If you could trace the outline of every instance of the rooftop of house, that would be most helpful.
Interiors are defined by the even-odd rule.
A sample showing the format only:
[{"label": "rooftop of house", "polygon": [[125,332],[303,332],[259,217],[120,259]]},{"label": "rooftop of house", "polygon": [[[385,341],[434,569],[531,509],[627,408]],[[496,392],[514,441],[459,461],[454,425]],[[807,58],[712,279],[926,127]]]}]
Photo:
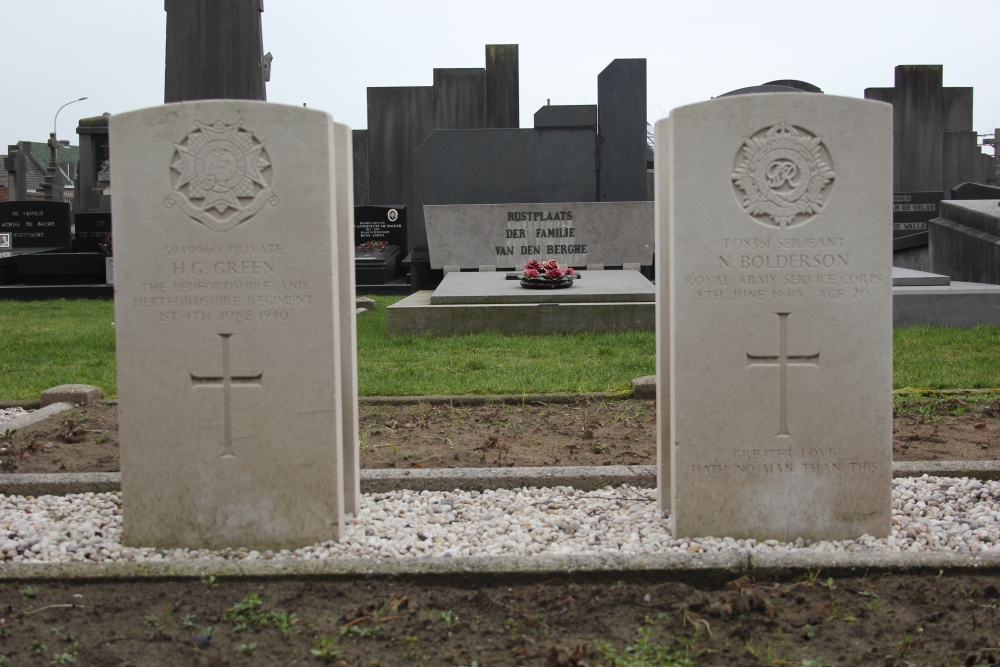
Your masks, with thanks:
[{"label": "rooftop of house", "polygon": [[[46,142],[28,141],[22,141],[17,143],[25,155],[27,167],[26,182],[28,192],[38,191],[46,175],[48,164],[51,159],[51,150]],[[70,146],[60,146],[57,152],[58,161],[63,172],[64,182],[71,184],[70,176],[71,172],[69,165],[79,162],[79,146]],[[3,171],[3,178],[7,180],[7,173]]]}]

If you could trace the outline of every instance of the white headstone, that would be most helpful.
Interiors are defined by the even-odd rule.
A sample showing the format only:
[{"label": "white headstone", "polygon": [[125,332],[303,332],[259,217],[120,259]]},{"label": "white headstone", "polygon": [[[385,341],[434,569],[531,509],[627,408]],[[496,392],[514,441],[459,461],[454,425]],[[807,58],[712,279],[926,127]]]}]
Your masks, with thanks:
[{"label": "white headstone", "polygon": [[161,547],[281,549],[339,539],[345,505],[344,443],[353,386],[348,370],[353,306],[345,308],[342,243],[350,243],[350,131],[320,111],[243,100],[189,102],[115,115],[110,124],[115,185],[116,314],[124,533],[126,544]]},{"label": "white headstone", "polygon": [[[657,201],[660,247],[670,249],[661,289],[660,336],[670,334],[669,357],[660,345],[660,370],[669,372],[670,416],[661,435],[671,444],[670,479],[672,529],[676,536],[725,536],[762,539],[850,539],[866,534],[883,537],[890,533],[891,482],[892,303],[891,299],[892,107],[877,102],[812,94],[768,94],[729,97],[676,109],[656,126],[658,164],[664,166]],[[661,499],[669,469],[661,459]]]},{"label": "white headstone", "polygon": [[335,122],[335,147],[346,146],[348,150],[336,150],[336,181],[337,223],[339,234],[337,241],[337,267],[339,283],[339,303],[341,334],[340,349],[341,353],[343,444],[344,513],[357,516],[361,500],[360,481],[360,461],[359,420],[357,393],[357,352],[356,329],[357,304],[355,295],[356,279],[354,261],[355,254],[353,217],[354,213],[353,196],[354,184],[351,128]]}]

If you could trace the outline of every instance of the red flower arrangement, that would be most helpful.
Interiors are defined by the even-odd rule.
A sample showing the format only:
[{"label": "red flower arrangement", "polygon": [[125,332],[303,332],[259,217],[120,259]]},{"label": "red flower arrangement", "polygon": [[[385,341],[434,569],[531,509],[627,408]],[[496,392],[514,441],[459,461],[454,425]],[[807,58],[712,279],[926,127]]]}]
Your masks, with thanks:
[{"label": "red flower arrangement", "polygon": [[532,260],[524,264],[524,269],[520,283],[522,287],[531,288],[558,288],[571,286],[577,276],[572,268],[561,268],[556,260],[550,260],[544,261]]},{"label": "red flower arrangement", "polygon": [[367,241],[357,246],[357,249],[362,252],[372,252],[385,250],[389,244],[385,241]]}]

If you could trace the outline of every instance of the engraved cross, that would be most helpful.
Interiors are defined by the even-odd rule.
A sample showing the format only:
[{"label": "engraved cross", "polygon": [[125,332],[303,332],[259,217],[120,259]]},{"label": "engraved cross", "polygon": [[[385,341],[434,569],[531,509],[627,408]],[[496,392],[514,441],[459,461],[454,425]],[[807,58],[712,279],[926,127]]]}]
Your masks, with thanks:
[{"label": "engraved cross", "polygon": [[239,385],[261,388],[262,373],[250,376],[237,376],[232,374],[230,358],[230,339],[233,334],[219,334],[222,340],[222,376],[197,376],[191,372],[192,388],[205,387],[221,387],[223,398],[223,425],[224,449],[220,458],[230,458],[235,457],[232,441],[231,393],[234,385]]},{"label": "engraved cross", "polygon": [[779,428],[777,436],[789,435],[787,423],[787,367],[792,366],[809,366],[818,367],[819,353],[811,355],[789,355],[787,351],[787,324],[790,313],[784,313],[778,312],[779,329],[778,352],[776,356],[747,354],[747,367],[751,368],[755,366],[777,366],[779,377]]}]

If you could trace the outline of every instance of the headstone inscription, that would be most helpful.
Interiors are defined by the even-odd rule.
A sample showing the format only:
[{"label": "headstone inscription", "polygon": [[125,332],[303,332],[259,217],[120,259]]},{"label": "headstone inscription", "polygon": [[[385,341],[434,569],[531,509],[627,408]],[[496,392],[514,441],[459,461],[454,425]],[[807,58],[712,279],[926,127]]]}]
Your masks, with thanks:
[{"label": "headstone inscription", "polygon": [[391,206],[384,206],[369,205],[367,206],[354,206],[354,242],[356,247],[368,242],[383,242],[401,249],[405,250],[407,246],[407,216],[406,207],[401,205]]},{"label": "headstone inscription", "polygon": [[[770,94],[728,97],[676,109],[656,126],[657,155],[665,155],[667,195],[658,201],[661,242],[667,224],[669,307],[659,321],[660,335],[670,334],[669,356],[670,396],[669,432],[659,434],[671,444],[670,479],[672,531],[677,536],[725,536],[761,539],[840,539],[889,535],[891,498],[891,373],[892,357],[890,213],[892,186],[892,109],[881,103],[824,95]],[[668,472],[660,465],[661,488]]]},{"label": "headstone inscription", "polygon": [[366,285],[382,285],[393,281],[398,277],[400,264],[407,247],[406,206],[390,206],[368,205],[354,207],[354,254],[353,258],[357,284]]},{"label": "headstone inscription", "polygon": [[63,202],[29,201],[14,201],[12,202],[0,202],[0,232],[10,233],[13,247],[17,249],[30,248],[71,248],[70,211],[70,204]]},{"label": "headstone inscription", "polygon": [[76,213],[74,217],[74,231],[73,252],[106,253],[108,235],[112,233],[111,213]]},{"label": "headstone inscription", "polygon": [[632,201],[628,202],[605,202],[539,203],[424,206],[424,215],[432,269],[442,269],[447,266],[466,268],[493,266],[497,269],[519,269],[530,259],[556,259],[561,266],[581,268],[596,264],[612,267],[633,263],[650,266],[653,258],[653,201]]},{"label": "headstone inscription", "polygon": [[351,155],[350,132],[321,111],[249,101],[205,101],[175,104],[121,114],[111,119],[112,177],[121,194],[115,197],[116,325],[119,368],[122,489],[125,498],[124,539],[127,544],[163,547],[281,549],[339,539],[345,502],[342,463],[344,410],[352,384],[344,381],[343,342],[352,320],[341,316],[340,248],[351,229],[349,203],[337,199],[351,184],[340,183]]},{"label": "headstone inscription", "polygon": [[943,197],[943,192],[910,192],[910,193],[893,193],[893,251],[922,246],[926,246],[928,242],[928,231],[927,222],[932,219],[938,217],[938,206]]}]

